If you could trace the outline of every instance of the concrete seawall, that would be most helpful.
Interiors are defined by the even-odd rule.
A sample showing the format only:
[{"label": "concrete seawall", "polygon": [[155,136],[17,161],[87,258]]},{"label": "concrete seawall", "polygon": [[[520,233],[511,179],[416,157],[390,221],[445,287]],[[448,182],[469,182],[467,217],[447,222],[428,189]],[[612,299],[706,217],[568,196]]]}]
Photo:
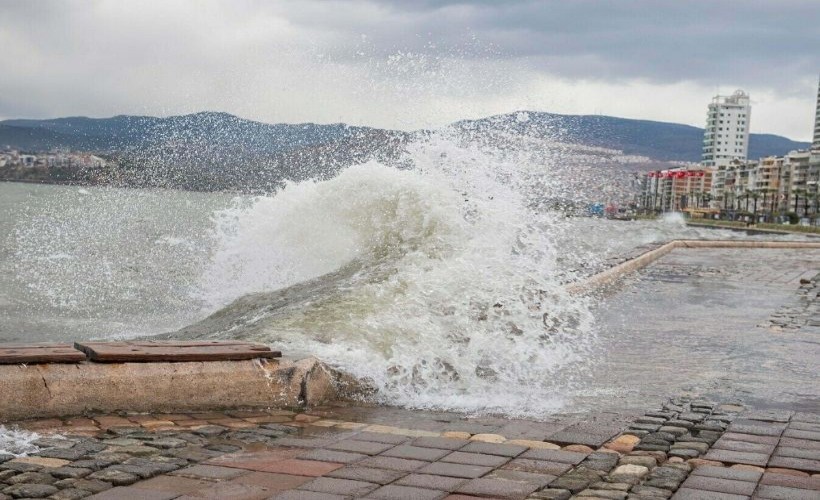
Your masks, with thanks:
[{"label": "concrete seawall", "polygon": [[23,364],[0,365],[0,421],[100,412],[108,413],[120,411],[138,412],[185,411],[201,411],[230,408],[279,408],[321,404],[327,401],[342,399],[358,390],[357,382],[313,358],[268,360],[260,359],[236,361],[119,363]]},{"label": "concrete seawall", "polygon": [[636,257],[589,277],[584,280],[568,285],[567,290],[573,294],[580,294],[589,293],[599,287],[613,282],[630,273],[645,267],[676,249],[687,248],[727,248],[750,249],[820,249],[820,242],[759,241],[739,240],[673,240],[657,248],[648,251]]}]

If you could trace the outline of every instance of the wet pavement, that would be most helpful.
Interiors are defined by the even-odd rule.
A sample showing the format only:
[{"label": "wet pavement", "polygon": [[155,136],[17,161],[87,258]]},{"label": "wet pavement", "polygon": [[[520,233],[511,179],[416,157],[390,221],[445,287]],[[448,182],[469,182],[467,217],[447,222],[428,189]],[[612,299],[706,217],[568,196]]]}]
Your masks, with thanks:
[{"label": "wet pavement", "polygon": [[599,333],[595,352],[591,356],[588,376],[568,406],[572,408],[620,411],[647,407],[672,394],[685,394],[724,401],[738,400],[749,406],[815,410],[820,406],[820,386],[816,380],[820,362],[820,290],[816,278],[820,272],[820,250],[722,249],[678,249],[631,276],[605,293],[596,312]]},{"label": "wet pavement", "polygon": [[[184,414],[116,415],[20,422],[20,427],[40,431],[39,451],[23,457],[0,456],[0,498],[105,499],[191,499],[198,498],[339,500],[356,498],[465,500],[483,498],[521,499],[680,499],[817,498],[820,493],[820,413],[749,410],[740,406],[677,397],[615,428],[613,422],[580,422],[565,418],[546,422],[512,421],[487,417],[471,418],[449,413],[421,413],[404,409],[350,405],[327,406],[303,412],[284,410],[257,410]],[[567,433],[559,428],[584,425],[584,432]]]}]

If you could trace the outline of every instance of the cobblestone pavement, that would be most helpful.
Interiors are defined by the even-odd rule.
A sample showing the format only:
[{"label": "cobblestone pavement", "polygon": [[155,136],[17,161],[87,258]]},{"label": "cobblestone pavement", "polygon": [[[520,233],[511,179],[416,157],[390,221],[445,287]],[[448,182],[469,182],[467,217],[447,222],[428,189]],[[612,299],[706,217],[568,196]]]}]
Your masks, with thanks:
[{"label": "cobblestone pavement", "polygon": [[85,417],[21,422],[19,427],[40,431],[40,451],[25,457],[0,456],[0,498],[187,499],[202,498],[334,500],[351,498],[464,500],[473,498],[534,499],[747,499],[820,499],[820,412],[751,411],[736,405],[718,405],[703,401],[676,399],[619,425],[616,419],[581,422],[571,420],[542,422],[489,418],[467,418],[459,415],[362,406],[323,407],[300,413],[283,410]]}]

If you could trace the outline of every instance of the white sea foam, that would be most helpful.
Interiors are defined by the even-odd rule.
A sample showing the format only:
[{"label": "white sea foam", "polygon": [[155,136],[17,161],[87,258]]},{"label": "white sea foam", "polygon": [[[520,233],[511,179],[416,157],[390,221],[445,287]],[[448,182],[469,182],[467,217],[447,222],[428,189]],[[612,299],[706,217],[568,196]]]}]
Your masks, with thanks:
[{"label": "white sea foam", "polygon": [[[222,319],[234,308],[244,323],[230,326],[232,336],[252,335],[290,351],[311,352],[374,384],[382,401],[413,406],[538,414],[560,406],[562,390],[582,371],[590,341],[592,319],[586,303],[565,293],[556,272],[556,258],[562,251],[554,246],[551,235],[566,224],[562,216],[533,207],[551,186],[532,164],[522,164],[475,148],[456,146],[450,140],[429,140],[412,150],[413,168],[403,170],[373,162],[349,168],[333,179],[290,184],[275,196],[240,202],[218,216],[218,247],[204,276],[203,294],[216,306],[247,293],[280,290],[289,306],[267,314],[266,295],[252,301],[261,312],[248,313],[247,302],[219,312]],[[290,294],[287,288],[321,276],[332,283],[307,298]],[[353,274],[327,275],[350,265],[358,266]]]},{"label": "white sea foam", "polygon": [[32,443],[37,440],[40,436],[39,434],[15,428],[10,428],[0,425],[0,455],[7,454],[15,456],[21,456],[38,451],[40,449]]}]

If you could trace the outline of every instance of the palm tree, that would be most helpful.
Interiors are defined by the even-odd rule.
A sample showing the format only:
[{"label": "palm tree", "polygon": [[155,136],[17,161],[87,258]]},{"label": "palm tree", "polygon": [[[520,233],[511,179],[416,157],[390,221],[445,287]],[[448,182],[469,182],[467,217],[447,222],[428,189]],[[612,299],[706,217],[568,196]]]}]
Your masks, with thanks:
[{"label": "palm tree", "polygon": [[798,203],[801,195],[804,194],[805,190],[801,189],[796,189],[792,191],[792,192],[794,196],[794,213],[797,214],[798,212]]},{"label": "palm tree", "polygon": [[772,201],[772,206],[770,206],[769,214],[773,211],[774,193],[775,189],[767,188],[762,188],[761,191],[763,195],[763,200],[762,209],[764,217],[764,221],[770,220],[767,214],[767,201],[769,193],[773,194],[771,201]]},{"label": "palm tree", "polygon": [[753,222],[756,222],[757,206],[758,199],[760,195],[756,192],[748,192],[747,197],[751,195],[754,201],[753,208],[753,217],[752,215]]}]

